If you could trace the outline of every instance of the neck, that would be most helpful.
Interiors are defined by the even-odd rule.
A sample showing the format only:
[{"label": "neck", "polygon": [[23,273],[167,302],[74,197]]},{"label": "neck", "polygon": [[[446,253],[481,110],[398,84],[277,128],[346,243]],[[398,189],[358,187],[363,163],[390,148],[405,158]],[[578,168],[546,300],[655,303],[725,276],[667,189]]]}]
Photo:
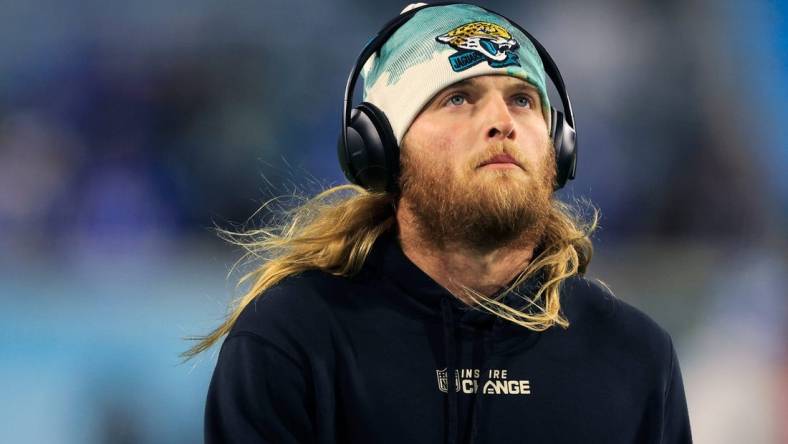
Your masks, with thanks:
[{"label": "neck", "polygon": [[474,304],[463,289],[463,285],[489,297],[504,287],[531,262],[535,247],[534,243],[524,239],[518,241],[502,243],[498,246],[483,247],[465,244],[459,241],[429,239],[420,232],[412,214],[401,206],[397,213],[398,240],[405,255],[420,269],[455,296],[470,306]]}]

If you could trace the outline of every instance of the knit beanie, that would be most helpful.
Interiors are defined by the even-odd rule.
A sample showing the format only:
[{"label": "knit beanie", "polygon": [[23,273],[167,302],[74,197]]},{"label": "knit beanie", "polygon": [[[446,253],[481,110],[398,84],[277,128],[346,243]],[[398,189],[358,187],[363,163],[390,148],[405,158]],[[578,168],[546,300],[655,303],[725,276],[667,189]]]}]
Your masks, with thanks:
[{"label": "knit beanie", "polygon": [[[392,34],[383,46],[366,61],[361,72],[364,81],[363,100],[380,108],[387,116],[399,145],[415,117],[433,96],[448,86],[462,80],[482,75],[508,75],[522,79],[531,84],[539,93],[542,105],[542,114],[550,128],[550,107],[543,64],[532,42],[516,27],[504,18],[473,5],[464,3],[425,8],[419,11]],[[407,6],[401,13],[425,4],[419,3]]]}]

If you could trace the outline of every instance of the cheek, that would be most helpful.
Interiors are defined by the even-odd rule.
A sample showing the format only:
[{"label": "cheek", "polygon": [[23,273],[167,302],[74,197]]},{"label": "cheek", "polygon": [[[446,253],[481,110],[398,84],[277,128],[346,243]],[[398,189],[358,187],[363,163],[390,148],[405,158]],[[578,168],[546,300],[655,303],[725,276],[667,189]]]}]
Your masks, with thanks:
[{"label": "cheek", "polygon": [[541,162],[545,156],[549,155],[548,148],[552,149],[548,132],[543,122],[538,122],[535,124],[523,125],[521,133],[525,150],[525,156],[532,162]]},{"label": "cheek", "polygon": [[531,147],[525,152],[525,156],[528,164],[535,166],[541,165],[546,159],[547,154],[544,150],[544,146],[537,146],[539,145]]},{"label": "cheek", "polygon": [[442,152],[449,151],[455,143],[460,128],[444,124],[439,125],[435,124],[425,123],[419,127],[414,135],[418,137],[420,146],[428,147],[431,151]]},{"label": "cheek", "polygon": [[468,156],[472,151],[469,134],[470,130],[468,122],[456,121],[451,121],[447,119],[434,119],[429,116],[422,116],[411,125],[406,136],[408,147],[419,151],[418,156],[422,162],[429,162],[433,168],[439,168],[443,174],[462,175],[467,168]]},{"label": "cheek", "polygon": [[412,131],[408,133],[405,139],[408,149],[418,151],[417,156],[423,159],[431,159],[442,162],[451,157],[455,149],[456,142],[451,132],[442,127],[440,131],[426,131],[419,129],[419,131]]}]

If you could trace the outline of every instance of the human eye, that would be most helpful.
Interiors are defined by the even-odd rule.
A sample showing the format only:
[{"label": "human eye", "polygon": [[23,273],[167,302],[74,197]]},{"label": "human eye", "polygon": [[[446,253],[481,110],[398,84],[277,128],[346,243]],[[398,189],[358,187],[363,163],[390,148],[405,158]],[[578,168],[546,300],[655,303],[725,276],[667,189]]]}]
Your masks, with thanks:
[{"label": "human eye", "polygon": [[445,105],[455,106],[459,106],[465,103],[467,99],[465,95],[461,93],[453,93],[448,96],[444,102]]},{"label": "human eye", "polygon": [[526,95],[519,95],[514,97],[514,102],[517,106],[526,107],[530,108],[533,107],[534,100],[530,96]]}]

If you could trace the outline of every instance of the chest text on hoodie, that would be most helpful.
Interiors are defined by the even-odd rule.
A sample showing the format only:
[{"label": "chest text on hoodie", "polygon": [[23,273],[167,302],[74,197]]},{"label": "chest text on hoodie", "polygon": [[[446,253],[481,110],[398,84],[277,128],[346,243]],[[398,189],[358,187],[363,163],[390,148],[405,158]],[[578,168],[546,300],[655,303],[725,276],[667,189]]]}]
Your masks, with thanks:
[{"label": "chest text on hoodie", "polygon": [[[508,379],[508,370],[504,369],[489,369],[486,375],[486,380],[483,385],[481,390],[482,394],[491,395],[527,395],[531,393],[531,386],[529,380]],[[455,372],[455,383],[456,391],[466,394],[473,394],[479,392],[479,379],[480,373],[479,369],[457,369]],[[448,387],[447,368],[441,370],[436,370],[438,382],[438,387],[441,392],[448,393]]]}]

